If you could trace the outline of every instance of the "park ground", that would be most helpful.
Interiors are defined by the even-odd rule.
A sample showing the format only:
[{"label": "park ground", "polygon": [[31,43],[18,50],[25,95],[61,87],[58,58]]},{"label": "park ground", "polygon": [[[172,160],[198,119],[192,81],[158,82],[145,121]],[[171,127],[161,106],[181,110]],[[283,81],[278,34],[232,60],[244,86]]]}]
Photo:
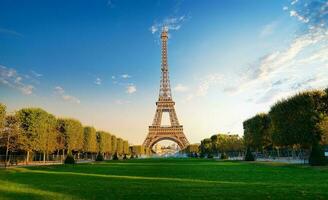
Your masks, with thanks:
[{"label": "park ground", "polygon": [[289,164],[234,161],[221,161],[201,159],[182,159],[164,158],[162,159],[142,159],[79,164],[72,166],[66,165],[23,167],[0,169],[0,199],[119,199],[249,199],[328,199],[328,167],[312,167],[305,165],[293,165]]}]

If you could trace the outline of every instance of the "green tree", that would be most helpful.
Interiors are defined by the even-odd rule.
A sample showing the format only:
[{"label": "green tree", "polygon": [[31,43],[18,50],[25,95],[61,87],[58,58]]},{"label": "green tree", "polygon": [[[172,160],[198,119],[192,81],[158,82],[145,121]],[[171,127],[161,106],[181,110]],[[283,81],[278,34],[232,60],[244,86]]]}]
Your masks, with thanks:
[{"label": "green tree", "polygon": [[308,92],[301,93],[287,99],[277,102],[271,109],[269,113],[271,119],[272,127],[272,137],[274,144],[281,146],[288,146],[299,145],[302,147],[306,147],[308,148],[314,144],[318,143],[321,139],[321,131],[317,124],[321,121],[322,117],[322,113],[319,112],[322,107],[322,99],[325,93],[321,91],[310,91]]},{"label": "green tree", "polygon": [[123,153],[123,139],[119,138],[117,138],[117,153],[118,155],[122,155]]},{"label": "green tree", "polygon": [[97,133],[97,137],[98,151],[99,152],[103,154],[109,155],[107,154],[111,153],[112,141],[111,141],[112,139],[110,134],[106,132],[102,131],[98,131]]},{"label": "green tree", "polygon": [[5,127],[0,138],[0,147],[4,147],[6,150],[5,160],[5,165],[7,165],[9,160],[8,161],[9,152],[13,152],[19,150],[20,144],[19,135],[20,137],[20,124],[17,117],[14,115],[7,115],[5,119]]},{"label": "green tree", "polygon": [[26,151],[27,156],[26,157],[26,162],[29,162],[30,153],[33,151],[41,151],[45,152],[49,146],[48,145],[51,140],[47,141],[48,135],[51,130],[49,124],[51,120],[47,112],[39,108],[26,108],[19,110],[16,114],[20,123],[20,127],[22,131],[21,140],[21,148]]},{"label": "green tree", "polygon": [[84,136],[83,131],[83,127],[81,123],[77,120],[73,119],[58,119],[57,122],[57,131],[58,129],[60,135],[64,138],[65,142],[65,148],[67,152],[67,154],[72,153],[70,152],[75,151],[80,152],[83,148],[83,140]]},{"label": "green tree", "polygon": [[213,157],[213,155],[212,140],[209,138],[204,139],[202,140],[199,149],[200,147],[200,151],[201,157],[207,156],[208,157]]},{"label": "green tree", "polygon": [[318,126],[320,130],[322,135],[321,136],[321,142],[320,140],[321,145],[328,145],[328,116],[325,116],[318,125]]},{"label": "green tree", "polygon": [[83,150],[84,152],[95,153],[97,152],[97,138],[96,131],[94,127],[92,127],[86,126],[88,127],[84,127],[84,141]]},{"label": "green tree", "polygon": [[0,133],[4,127],[6,112],[6,106],[4,104],[0,103]]},{"label": "green tree", "polygon": [[56,140],[57,138],[58,133],[56,129],[56,125],[57,121],[55,117],[51,114],[44,112],[42,112],[42,121],[40,121],[40,127],[41,131],[38,135],[38,150],[42,152],[43,152],[43,161],[45,161],[48,154],[55,151],[57,144]]},{"label": "green tree", "polygon": [[270,126],[270,118],[268,114],[262,113],[261,113],[243,122],[244,134],[244,140],[247,147],[253,148],[257,150],[262,150],[272,145]]},{"label": "green tree", "polygon": [[123,143],[123,154],[125,155],[130,154],[128,141],[126,140],[124,140]]},{"label": "green tree", "polygon": [[115,135],[111,135],[111,148],[112,154],[116,154],[117,152],[117,139]]}]

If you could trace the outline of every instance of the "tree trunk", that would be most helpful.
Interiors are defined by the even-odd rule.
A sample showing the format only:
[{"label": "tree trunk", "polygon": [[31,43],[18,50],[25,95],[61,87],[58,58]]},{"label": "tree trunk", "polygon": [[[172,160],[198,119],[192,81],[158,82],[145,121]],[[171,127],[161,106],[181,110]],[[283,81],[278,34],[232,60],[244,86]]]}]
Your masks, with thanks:
[{"label": "tree trunk", "polygon": [[43,152],[43,160],[44,164],[46,160],[46,154],[47,153]]},{"label": "tree trunk", "polygon": [[5,166],[6,168],[8,164],[8,160],[9,146],[9,135],[8,133],[7,140],[6,149],[5,162]]},{"label": "tree trunk", "polygon": [[30,163],[29,162],[29,157],[30,153],[31,152],[27,151],[26,160],[26,164]]}]

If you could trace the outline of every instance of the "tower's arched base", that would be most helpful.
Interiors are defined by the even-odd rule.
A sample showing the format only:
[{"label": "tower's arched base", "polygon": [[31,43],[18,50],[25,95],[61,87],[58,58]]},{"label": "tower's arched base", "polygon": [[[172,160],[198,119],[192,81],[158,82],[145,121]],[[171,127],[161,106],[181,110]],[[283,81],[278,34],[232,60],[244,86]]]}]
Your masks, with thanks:
[{"label": "tower's arched base", "polygon": [[149,132],[143,144],[146,147],[151,148],[157,143],[163,140],[170,140],[176,142],[180,148],[181,149],[182,149],[186,148],[189,144],[189,143],[185,136],[183,132],[183,127],[181,126],[172,126],[168,127],[154,126],[149,126]]}]

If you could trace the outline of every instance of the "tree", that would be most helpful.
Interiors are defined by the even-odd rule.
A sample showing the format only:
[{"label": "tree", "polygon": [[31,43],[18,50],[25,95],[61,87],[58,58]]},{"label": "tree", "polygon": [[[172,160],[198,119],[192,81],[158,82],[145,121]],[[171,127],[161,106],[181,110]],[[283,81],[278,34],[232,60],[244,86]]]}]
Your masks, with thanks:
[{"label": "tree", "polygon": [[16,114],[20,123],[20,127],[22,131],[21,137],[21,148],[26,151],[26,162],[29,162],[30,152],[34,151],[46,151],[48,147],[50,141],[46,141],[49,139],[50,140],[48,133],[52,130],[48,123],[52,120],[47,112],[39,108],[26,108],[19,110]]},{"label": "tree", "polygon": [[257,150],[262,150],[272,145],[271,137],[270,124],[270,118],[268,114],[262,113],[261,113],[243,122],[244,134],[244,139],[247,147],[253,148]]},{"label": "tree", "polygon": [[123,143],[123,154],[125,155],[130,154],[129,149],[129,145],[127,140],[124,140]]},{"label": "tree", "polygon": [[97,136],[98,152],[99,152],[107,155],[112,152],[112,136],[108,133],[103,131],[99,131],[97,132]]},{"label": "tree", "polygon": [[115,135],[111,135],[111,148],[112,154],[118,153],[117,152],[117,139]]},{"label": "tree", "polygon": [[0,133],[4,127],[6,112],[6,106],[4,104],[0,103]]},{"label": "tree", "polygon": [[207,139],[203,139],[201,142],[200,147],[200,151],[201,157],[203,157],[207,156],[208,158],[213,157],[213,153],[212,142],[210,138],[205,138]]},{"label": "tree", "polygon": [[322,117],[320,110],[322,107],[322,99],[325,93],[321,91],[310,91],[298,94],[288,99],[277,102],[271,109],[269,113],[271,119],[272,127],[272,137],[273,141],[276,145],[283,146],[287,146],[298,145],[309,148],[309,147],[321,140],[321,132],[317,125],[321,121]]},{"label": "tree", "polygon": [[19,142],[20,130],[20,124],[17,117],[14,115],[7,115],[5,119],[5,127],[0,138],[1,140],[0,142],[0,146],[4,147],[6,150],[5,161],[5,165],[7,166],[9,159],[8,160],[9,152],[13,152],[19,149],[20,141]]},{"label": "tree", "polygon": [[43,160],[45,163],[46,158],[48,154],[54,152],[56,148],[57,144],[56,140],[57,138],[58,133],[56,129],[56,125],[57,121],[55,117],[51,114],[45,112],[41,114],[45,115],[42,118],[43,121],[40,121],[42,130],[38,135],[38,148],[42,153],[43,151]]},{"label": "tree", "polygon": [[321,142],[320,140],[321,145],[328,145],[328,116],[325,116],[318,125],[319,130],[320,128],[321,134]]},{"label": "tree", "polygon": [[117,153],[118,155],[122,155],[123,153],[123,139],[119,138],[117,138]]},{"label": "tree", "polygon": [[82,125],[78,120],[72,119],[58,119],[57,122],[57,129],[65,141],[65,149],[67,150],[67,154],[71,153],[73,151],[81,151],[83,148],[83,136],[84,138]]},{"label": "tree", "polygon": [[237,135],[219,134],[215,135],[214,134],[211,138],[212,146],[212,152],[218,155],[218,153],[225,154],[229,152],[238,152],[242,151],[243,147],[243,140]]},{"label": "tree", "polygon": [[84,127],[84,140],[83,151],[85,152],[96,153],[97,151],[97,137],[95,128],[87,126],[88,127]]}]

